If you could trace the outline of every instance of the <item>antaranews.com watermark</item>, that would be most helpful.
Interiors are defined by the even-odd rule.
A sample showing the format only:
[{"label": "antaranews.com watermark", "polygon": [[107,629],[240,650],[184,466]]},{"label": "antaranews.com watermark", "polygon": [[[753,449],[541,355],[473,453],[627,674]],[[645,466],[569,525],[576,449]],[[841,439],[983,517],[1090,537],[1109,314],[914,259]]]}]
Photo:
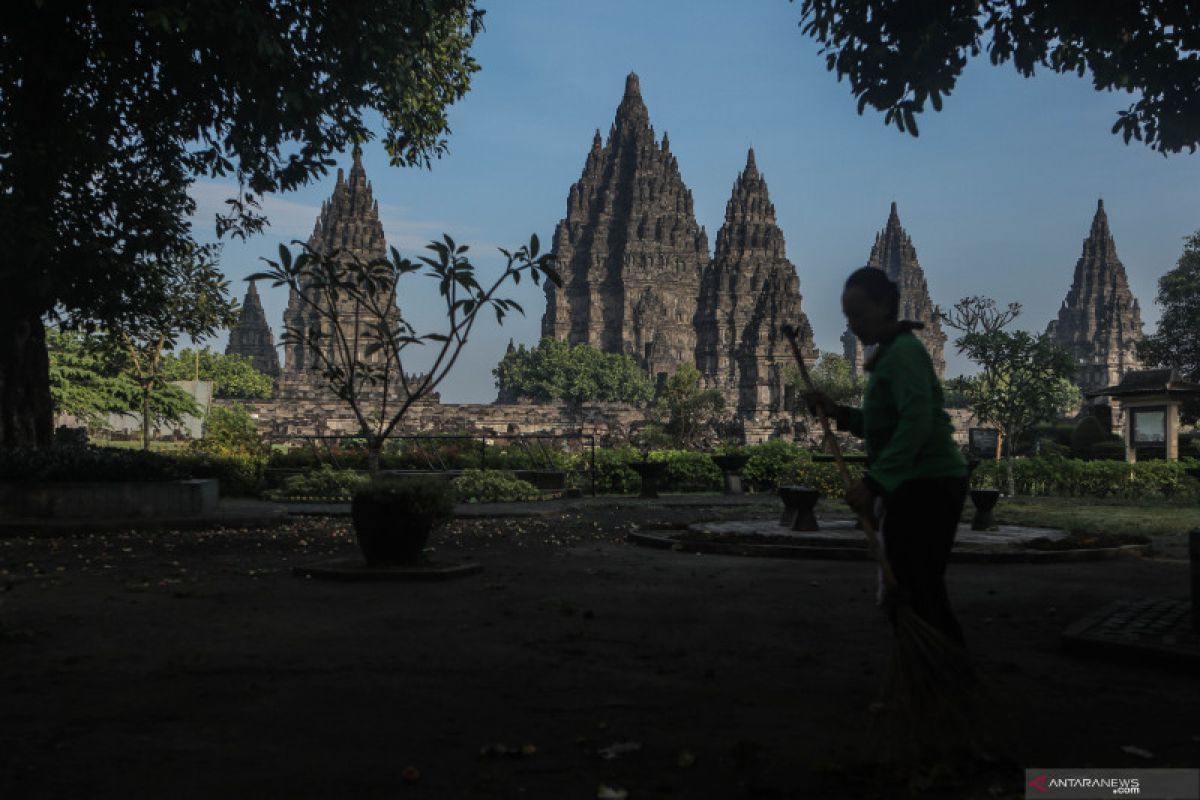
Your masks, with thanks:
[{"label": "antaranews.com watermark", "polygon": [[1104,798],[1137,798],[1141,800],[1200,800],[1200,769],[1026,769],[1026,799],[1053,800],[1068,798],[1076,800],[1100,800]]}]

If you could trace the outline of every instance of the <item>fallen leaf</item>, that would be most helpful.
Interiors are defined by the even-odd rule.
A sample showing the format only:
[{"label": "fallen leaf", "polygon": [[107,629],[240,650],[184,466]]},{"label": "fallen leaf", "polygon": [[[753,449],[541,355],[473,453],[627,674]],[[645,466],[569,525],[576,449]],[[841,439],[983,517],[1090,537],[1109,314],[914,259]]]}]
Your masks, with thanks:
[{"label": "fallen leaf", "polygon": [[623,742],[615,742],[598,750],[598,755],[605,760],[612,760],[624,754],[639,751],[642,746],[640,742],[632,741],[625,741]]},{"label": "fallen leaf", "polygon": [[627,790],[602,784],[598,788],[596,796],[597,800],[625,800],[630,796]]},{"label": "fallen leaf", "polygon": [[414,766],[411,765],[404,768],[401,772],[401,778],[406,783],[414,783],[420,779],[420,771]]},{"label": "fallen leaf", "polygon": [[689,751],[685,750],[679,753],[677,760],[677,765],[681,768],[688,768],[694,765],[696,761],[696,755]]},{"label": "fallen leaf", "polygon": [[1146,759],[1150,759],[1154,757],[1152,753],[1140,747],[1132,745],[1126,745],[1121,747],[1121,750],[1128,754],[1137,756]]}]

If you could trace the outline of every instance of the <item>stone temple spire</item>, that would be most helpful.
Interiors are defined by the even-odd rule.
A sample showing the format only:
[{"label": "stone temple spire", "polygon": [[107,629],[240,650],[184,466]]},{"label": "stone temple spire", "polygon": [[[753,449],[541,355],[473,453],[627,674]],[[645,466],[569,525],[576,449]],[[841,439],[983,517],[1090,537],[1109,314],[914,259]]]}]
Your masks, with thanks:
[{"label": "stone temple spire", "polygon": [[1130,291],[1124,266],[1117,256],[1116,248],[1102,200],[1099,199],[1088,237],[1083,241],[1081,258],[1076,263],[1072,283],[1056,319],[1049,324],[1046,333],[1073,354],[1076,366],[1075,382],[1085,391],[1101,388],[1118,383],[1126,371],[1139,368],[1135,347],[1143,335],[1139,304]]},{"label": "stone temple spire", "polygon": [[255,282],[251,281],[244,299],[238,323],[231,329],[225,353],[229,355],[240,355],[249,358],[253,366],[260,371],[276,379],[280,373],[279,358],[274,346],[273,335],[262,306]]},{"label": "stone temple spire", "polygon": [[694,360],[696,339],[694,324],[701,273],[708,260],[708,239],[695,220],[692,195],[682,181],[677,162],[667,146],[657,144],[636,74],[630,74],[608,138],[601,148],[596,138],[579,181],[570,188],[566,215],[557,226],[553,242],[564,287],[546,286],[547,306],[542,322],[542,335],[633,356],[653,376],[673,373],[679,364]]},{"label": "stone temple spire", "polygon": [[[927,284],[910,237],[902,226],[898,214],[897,205],[893,200],[885,228],[877,235],[866,265],[884,270],[890,279],[898,285],[900,292],[899,319],[924,323],[925,328],[914,332],[929,352],[938,376],[943,376],[945,368],[944,348],[947,337],[942,330],[938,308],[931,301]],[[862,345],[847,328],[842,338],[845,354],[855,372],[860,374],[864,357]]]},{"label": "stone temple spire", "polygon": [[715,257],[703,276],[697,321],[697,363],[708,385],[719,388],[744,422],[785,411],[783,370],[795,361],[781,328],[787,323],[799,329],[803,356],[809,364],[816,360],[812,328],[802,309],[796,269],[786,256],[784,238],[778,226],[765,179],[759,173],[752,147],[744,170],[738,176],[726,208],[725,221],[717,235]]},{"label": "stone temple spire", "polygon": [[[352,153],[352,164],[348,176],[339,168],[332,195],[323,205],[307,245],[314,251],[332,257],[368,261],[387,257],[387,248],[377,203],[363,166],[361,149],[356,144]],[[322,325],[320,317],[293,291],[283,317],[285,329],[305,330]],[[285,346],[286,361],[283,372],[290,375],[302,374],[312,377],[319,368],[306,344],[291,340]],[[362,325],[369,325],[373,322],[364,311],[355,308],[347,300],[347,306],[340,311],[345,317],[358,316]],[[388,288],[392,295],[388,317],[398,316],[399,312],[395,304],[394,288]]]}]

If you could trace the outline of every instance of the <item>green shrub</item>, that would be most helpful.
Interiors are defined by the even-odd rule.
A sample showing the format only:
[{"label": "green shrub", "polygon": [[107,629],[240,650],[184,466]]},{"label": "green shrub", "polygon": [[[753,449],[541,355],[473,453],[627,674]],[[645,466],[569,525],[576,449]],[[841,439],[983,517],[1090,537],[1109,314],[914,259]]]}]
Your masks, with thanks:
[{"label": "green shrub", "polygon": [[[826,499],[839,499],[845,496],[845,486],[837,467],[836,463],[804,461],[796,464],[793,471],[785,482],[817,489]],[[865,468],[859,464],[848,464],[847,468],[852,480],[856,481],[861,478]]]},{"label": "green shrub", "polygon": [[723,485],[723,477],[721,471],[707,454],[683,450],[658,450],[650,453],[650,460],[668,462],[668,469],[660,488],[669,492],[702,492],[720,490]]},{"label": "green shrub", "polygon": [[[1196,462],[1188,461],[1145,461],[1130,465],[1122,461],[1065,459],[1059,458],[1029,457],[1013,460],[1013,473],[1016,492],[1020,495],[1083,497],[1117,497],[1127,499],[1187,497],[1196,492],[1195,482],[1188,479],[1185,470]],[[972,475],[972,486],[978,488],[1004,488],[1004,461],[986,461],[980,463]]]},{"label": "green shrub", "polygon": [[394,504],[400,506],[406,516],[428,518],[435,526],[454,517],[454,493],[449,483],[442,479],[426,477],[404,478],[385,477],[374,480],[363,480],[353,490],[354,499],[362,498],[372,504]]},{"label": "green shrub", "polygon": [[258,495],[265,475],[266,459],[264,455],[232,451],[221,453],[197,453],[180,457],[181,462],[192,478],[213,478],[219,480],[221,496],[249,497]]},{"label": "green shrub", "polygon": [[246,406],[240,403],[233,403],[228,406],[217,406],[212,408],[205,421],[203,435],[201,439],[191,444],[210,452],[230,451],[257,454],[265,451],[265,447],[254,420]]},{"label": "green shrub", "polygon": [[461,502],[473,503],[480,502],[516,502],[538,500],[541,494],[531,483],[517,478],[510,473],[496,470],[468,469],[452,481],[454,495]]},{"label": "green shrub", "polygon": [[318,469],[286,478],[280,488],[264,493],[267,498],[273,500],[310,499],[340,501],[348,501],[356,491],[369,483],[368,477],[350,469],[335,469],[330,465],[326,464]]},{"label": "green shrub", "polygon": [[[640,484],[640,477],[628,466],[629,462],[640,460],[640,454],[630,445],[626,444],[616,448],[597,448],[595,452],[596,490],[598,494],[629,494],[638,491]],[[590,489],[587,476],[587,472],[590,467],[591,452],[589,448],[572,456],[570,464],[572,482],[578,481],[580,487]]]},{"label": "green shrub", "polygon": [[1093,444],[1091,448],[1091,458],[1095,460],[1105,460],[1124,461],[1126,457],[1126,448],[1123,440],[1118,436],[1109,435],[1105,440]]},{"label": "green shrub", "polygon": [[0,481],[29,482],[164,481],[192,477],[186,465],[172,456],[138,449],[108,448],[88,445],[32,449],[22,448],[0,449]]},{"label": "green shrub", "polygon": [[747,487],[755,491],[773,492],[780,484],[792,482],[800,465],[806,462],[811,462],[811,455],[793,443],[780,440],[773,440],[762,444],[747,447],[745,451],[750,457],[742,472],[743,481]]},{"label": "green shrub", "polygon": [[1075,458],[1088,459],[1092,458],[1092,452],[1095,445],[1104,441],[1108,438],[1108,434],[1099,420],[1095,417],[1089,415],[1080,420],[1071,433],[1070,447],[1071,453]]}]

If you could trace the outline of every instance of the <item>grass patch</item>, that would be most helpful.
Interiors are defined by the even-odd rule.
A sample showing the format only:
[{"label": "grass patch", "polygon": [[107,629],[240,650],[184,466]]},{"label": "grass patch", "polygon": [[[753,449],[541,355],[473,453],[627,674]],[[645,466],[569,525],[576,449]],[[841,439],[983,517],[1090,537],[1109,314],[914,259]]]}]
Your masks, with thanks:
[{"label": "grass patch", "polygon": [[[1186,504],[1147,500],[1141,501],[1088,498],[1016,497],[1000,499],[995,511],[996,522],[1003,524],[1064,529],[1071,532],[1072,536],[1109,537],[1136,537],[1181,536],[1200,522],[1200,510],[1194,502]],[[964,509],[964,520],[970,520],[975,512],[969,499]]]}]

